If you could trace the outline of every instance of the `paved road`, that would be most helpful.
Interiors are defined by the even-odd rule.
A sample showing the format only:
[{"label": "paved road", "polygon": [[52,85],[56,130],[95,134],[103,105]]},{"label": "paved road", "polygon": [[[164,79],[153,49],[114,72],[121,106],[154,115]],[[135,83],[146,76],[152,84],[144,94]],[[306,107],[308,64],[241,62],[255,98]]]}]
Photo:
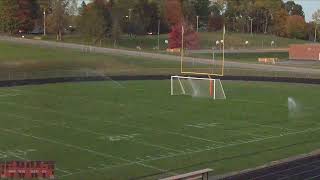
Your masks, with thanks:
[{"label": "paved road", "polygon": [[[63,43],[50,41],[36,40],[17,38],[10,37],[4,36],[0,36],[0,41],[5,41],[23,44],[40,45],[40,46],[53,47],[66,48],[80,50],[89,49],[93,52],[110,54],[117,55],[122,55],[147,58],[161,60],[165,60],[180,61],[180,57],[172,55],[152,53],[139,51],[134,51],[119,49],[105,48],[89,46],[77,44],[69,43]],[[320,69],[303,68],[295,67],[289,67],[272,65],[254,64],[237,62],[225,61],[225,67],[228,68],[250,69],[254,69],[258,71],[282,72],[299,73],[307,74],[309,75],[320,74]],[[197,61],[206,64],[212,63],[212,60],[210,59],[197,58]],[[192,62],[195,58],[186,57],[185,60],[186,61]]]},{"label": "paved road", "polygon": [[[225,53],[270,53],[283,52],[287,52],[290,50],[287,48],[277,48],[275,49],[229,49],[225,50]],[[199,50],[190,50],[191,53],[199,54],[206,53],[212,53],[212,50],[210,49],[203,49]],[[214,50],[215,53],[222,53],[222,50]]]}]

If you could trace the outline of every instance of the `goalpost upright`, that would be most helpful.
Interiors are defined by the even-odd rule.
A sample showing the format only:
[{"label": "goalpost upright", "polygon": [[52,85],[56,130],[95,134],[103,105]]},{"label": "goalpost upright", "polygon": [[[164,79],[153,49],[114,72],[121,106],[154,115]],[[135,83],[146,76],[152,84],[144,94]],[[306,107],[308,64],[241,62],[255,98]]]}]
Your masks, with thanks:
[{"label": "goalpost upright", "polygon": [[[180,54],[181,52],[180,61],[180,66],[181,74],[200,76],[208,76],[208,78],[193,77],[177,76],[171,76],[171,95],[190,95],[196,97],[210,97],[214,99],[226,99],[226,97],[220,79],[212,78],[210,76],[220,77],[224,76],[225,42],[225,32],[226,30],[224,25],[223,29],[223,34],[221,44],[222,42],[222,60],[218,61],[222,63],[218,65],[219,72],[215,71],[214,66],[217,66],[215,58],[213,53],[213,57],[212,63],[207,63],[206,62],[207,66],[212,66],[212,69],[209,71],[192,71],[188,70],[185,66],[185,37],[184,38],[185,30],[183,26],[181,28],[181,45]],[[214,49],[213,52],[214,54]]]}]

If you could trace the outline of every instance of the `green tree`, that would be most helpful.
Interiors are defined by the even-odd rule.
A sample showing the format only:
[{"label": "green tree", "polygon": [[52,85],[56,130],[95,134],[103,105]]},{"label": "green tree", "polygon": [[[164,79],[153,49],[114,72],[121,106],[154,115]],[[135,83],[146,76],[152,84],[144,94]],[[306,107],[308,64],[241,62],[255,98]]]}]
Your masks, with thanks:
[{"label": "green tree", "polygon": [[62,36],[67,25],[68,17],[67,8],[69,3],[68,0],[52,0],[51,5],[52,12],[48,17],[47,23],[48,25],[49,31],[56,33],[56,38],[59,42],[60,41],[62,40]]},{"label": "green tree", "polygon": [[279,36],[284,37],[288,36],[287,35],[287,29],[286,25],[287,25],[288,14],[286,10],[284,9],[282,9],[278,11],[273,15],[273,20],[272,33]]},{"label": "green tree", "polygon": [[111,33],[111,24],[110,9],[108,9],[108,5],[106,2],[99,0],[94,0],[93,2],[88,4],[88,5],[83,4],[82,9],[79,25],[81,31],[83,35],[92,40],[96,45],[99,41],[101,45],[103,39],[107,37],[107,35]]},{"label": "green tree", "polygon": [[260,14],[260,18],[256,19],[259,21],[257,22],[263,22],[263,32],[266,33],[267,33],[272,20],[273,20],[275,14],[279,11],[280,11],[283,6],[283,4],[282,0],[267,0],[269,1],[261,0],[255,0],[254,4],[254,8],[256,9],[258,14]]},{"label": "green tree", "polygon": [[200,27],[206,25],[208,23],[208,19],[210,12],[210,3],[212,3],[208,0],[193,0],[192,3],[194,7],[196,15],[197,16],[199,16],[199,21]]},{"label": "green tree", "polygon": [[287,31],[288,37],[293,38],[304,39],[306,37],[307,33],[307,25],[303,17],[302,16],[292,15],[294,16],[289,16],[287,22]]},{"label": "green tree", "polygon": [[26,32],[30,31],[34,28],[35,22],[35,20],[39,17],[40,11],[39,6],[36,0],[18,0],[18,3],[19,7],[17,12],[16,13],[18,20],[18,29],[23,31]]},{"label": "green tree", "polygon": [[284,5],[286,10],[290,16],[296,15],[300,16],[305,17],[305,16],[302,6],[299,4],[297,4],[293,1],[287,1]]},{"label": "green tree", "polygon": [[5,32],[9,32],[11,34],[17,31],[17,30],[19,26],[19,20],[16,12],[19,10],[19,5],[17,0],[1,0],[0,3],[0,25],[1,31]]}]

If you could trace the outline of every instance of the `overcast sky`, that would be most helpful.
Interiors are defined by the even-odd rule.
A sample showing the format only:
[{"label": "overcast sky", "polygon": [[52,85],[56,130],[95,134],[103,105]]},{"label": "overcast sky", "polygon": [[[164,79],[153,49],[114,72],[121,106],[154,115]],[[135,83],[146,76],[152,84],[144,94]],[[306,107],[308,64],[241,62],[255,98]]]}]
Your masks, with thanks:
[{"label": "overcast sky", "polygon": [[[297,3],[302,5],[303,7],[304,13],[305,11],[306,21],[311,21],[312,19],[312,14],[318,9],[320,9],[320,0],[293,0]],[[83,0],[78,0],[80,5]],[[88,2],[91,0],[86,0],[84,1]],[[285,2],[289,0],[284,0]]]},{"label": "overcast sky", "polygon": [[293,0],[297,3],[303,6],[303,9],[306,17],[306,21],[311,21],[312,19],[312,14],[318,9],[320,9],[320,0]]}]

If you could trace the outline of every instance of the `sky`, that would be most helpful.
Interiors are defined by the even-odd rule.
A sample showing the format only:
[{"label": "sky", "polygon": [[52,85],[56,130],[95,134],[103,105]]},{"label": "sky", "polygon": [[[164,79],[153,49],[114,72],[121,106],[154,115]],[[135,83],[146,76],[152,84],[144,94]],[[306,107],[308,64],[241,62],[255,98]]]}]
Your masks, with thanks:
[{"label": "sky", "polygon": [[[303,9],[305,13],[307,23],[309,21],[312,21],[312,14],[318,9],[320,9],[320,0],[293,0],[297,3],[301,5],[302,5]],[[77,0],[81,3],[83,1],[81,0]],[[88,2],[90,0],[84,0]],[[285,2],[289,0],[284,0]]]},{"label": "sky", "polygon": [[302,5],[305,15],[306,21],[309,22],[307,21],[312,21],[312,14],[319,9],[320,9],[320,0],[293,0],[297,3],[301,5]]}]

